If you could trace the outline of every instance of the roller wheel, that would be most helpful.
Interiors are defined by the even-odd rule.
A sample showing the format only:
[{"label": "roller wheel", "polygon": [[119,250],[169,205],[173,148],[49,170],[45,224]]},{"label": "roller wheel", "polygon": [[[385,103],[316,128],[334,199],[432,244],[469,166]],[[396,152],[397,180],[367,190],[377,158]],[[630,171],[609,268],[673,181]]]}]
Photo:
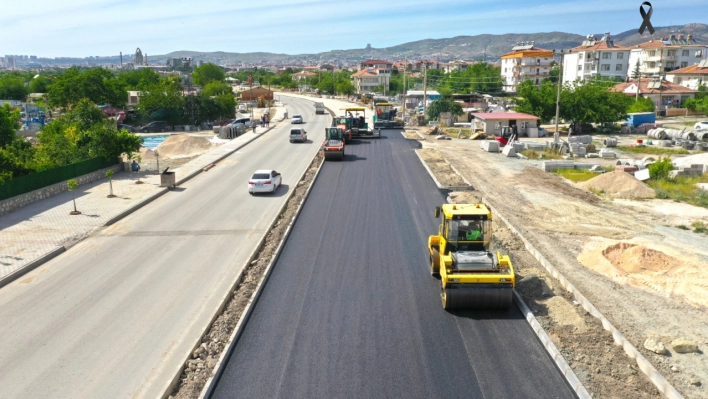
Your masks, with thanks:
[{"label": "roller wheel", "polygon": [[448,310],[455,308],[453,307],[451,299],[446,290],[441,286],[441,297],[442,305],[443,309]]},{"label": "roller wheel", "polygon": [[436,277],[440,277],[439,264],[439,252],[437,249],[433,248],[433,253],[430,257],[430,266],[431,276]]}]

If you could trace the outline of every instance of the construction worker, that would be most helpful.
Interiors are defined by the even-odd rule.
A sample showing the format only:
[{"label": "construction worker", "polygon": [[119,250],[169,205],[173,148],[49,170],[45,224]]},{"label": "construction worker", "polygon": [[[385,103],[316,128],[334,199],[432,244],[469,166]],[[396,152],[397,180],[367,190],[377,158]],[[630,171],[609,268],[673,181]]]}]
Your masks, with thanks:
[{"label": "construction worker", "polygon": [[471,241],[478,241],[482,239],[482,233],[479,224],[475,223],[471,223],[469,226],[469,230],[466,233],[466,240]]}]

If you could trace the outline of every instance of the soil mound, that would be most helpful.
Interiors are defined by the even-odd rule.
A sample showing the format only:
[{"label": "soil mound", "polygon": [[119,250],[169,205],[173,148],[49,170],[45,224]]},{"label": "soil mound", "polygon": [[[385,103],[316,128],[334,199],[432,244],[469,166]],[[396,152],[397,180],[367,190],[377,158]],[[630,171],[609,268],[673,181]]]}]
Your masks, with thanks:
[{"label": "soil mound", "polygon": [[655,198],[656,195],[654,190],[642,182],[625,172],[619,171],[612,171],[614,172],[605,173],[584,182],[578,183],[578,187],[586,189],[592,189],[603,192],[612,197],[632,199]]},{"label": "soil mound", "polygon": [[141,156],[141,161],[148,161],[155,160],[156,158],[153,151],[147,148],[143,147],[141,147],[139,152],[140,158]]},{"label": "soil mound", "polygon": [[157,147],[159,153],[161,158],[171,158],[192,157],[203,153],[214,147],[207,137],[192,136],[185,134],[178,135],[173,135],[169,137]]},{"label": "soil mound", "polygon": [[680,262],[676,259],[659,251],[654,250],[646,247],[627,243],[619,243],[608,247],[601,253],[617,268],[627,273],[639,273],[644,271],[659,272],[667,272],[679,266]]}]

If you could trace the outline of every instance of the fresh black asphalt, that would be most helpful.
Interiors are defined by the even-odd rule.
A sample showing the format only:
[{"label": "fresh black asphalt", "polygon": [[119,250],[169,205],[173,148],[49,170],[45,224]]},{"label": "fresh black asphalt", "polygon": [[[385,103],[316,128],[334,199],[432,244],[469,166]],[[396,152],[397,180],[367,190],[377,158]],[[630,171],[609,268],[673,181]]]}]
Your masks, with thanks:
[{"label": "fresh black asphalt", "polygon": [[571,398],[575,396],[519,311],[483,311],[448,313],[440,307],[440,281],[431,277],[428,270],[427,237],[438,231],[432,209],[445,200],[413,151],[419,142],[404,139],[399,132],[388,130],[380,138],[355,142],[347,147],[345,162],[326,162],[294,228],[215,389],[212,398]]}]

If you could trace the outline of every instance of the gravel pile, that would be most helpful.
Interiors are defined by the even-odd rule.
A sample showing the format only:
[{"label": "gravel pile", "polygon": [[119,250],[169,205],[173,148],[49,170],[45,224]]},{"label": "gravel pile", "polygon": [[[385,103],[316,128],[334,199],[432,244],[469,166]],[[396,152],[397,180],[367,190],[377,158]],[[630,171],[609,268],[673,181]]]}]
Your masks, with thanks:
[{"label": "gravel pile", "polygon": [[608,196],[613,197],[631,199],[638,199],[655,198],[656,194],[654,190],[628,173],[620,171],[607,172],[589,180],[576,184],[581,188],[603,192]]}]

